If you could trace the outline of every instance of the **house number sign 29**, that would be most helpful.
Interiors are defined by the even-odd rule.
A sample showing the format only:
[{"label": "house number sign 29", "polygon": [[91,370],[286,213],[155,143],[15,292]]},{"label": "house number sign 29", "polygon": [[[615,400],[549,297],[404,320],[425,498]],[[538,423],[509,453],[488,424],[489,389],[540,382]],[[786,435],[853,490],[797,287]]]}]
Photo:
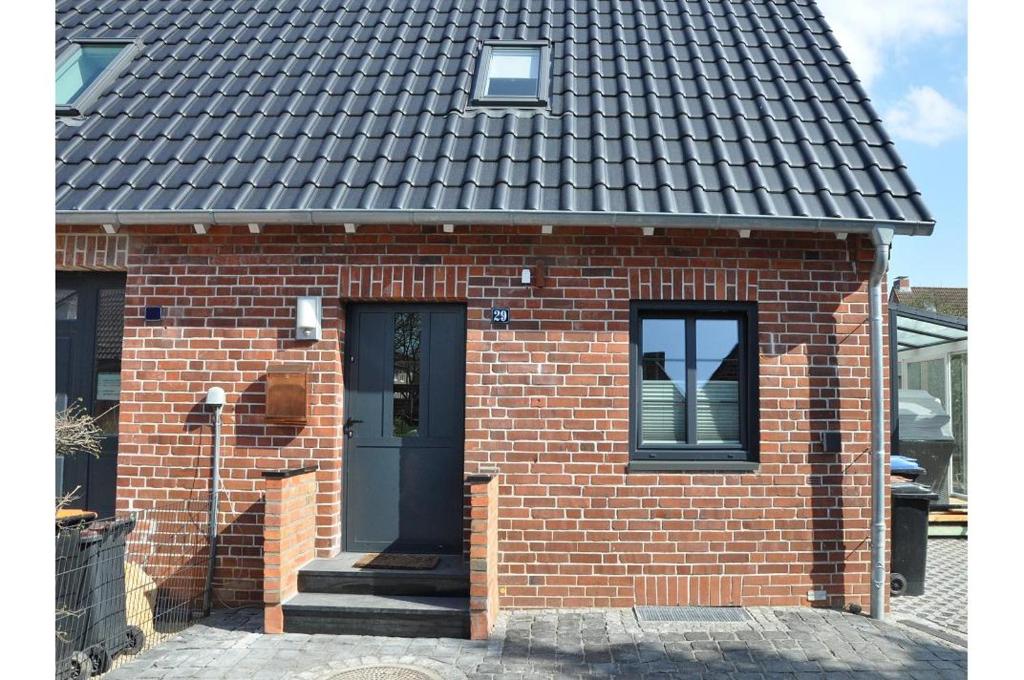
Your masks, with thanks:
[{"label": "house number sign 29", "polygon": [[491,309],[491,317],[492,323],[499,323],[504,324],[510,322],[510,312],[508,307],[496,307]]}]

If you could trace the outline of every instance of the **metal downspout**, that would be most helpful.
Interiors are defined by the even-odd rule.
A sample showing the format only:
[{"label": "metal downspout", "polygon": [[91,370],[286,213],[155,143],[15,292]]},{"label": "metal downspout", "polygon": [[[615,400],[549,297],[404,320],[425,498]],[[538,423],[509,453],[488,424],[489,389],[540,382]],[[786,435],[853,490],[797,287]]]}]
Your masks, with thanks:
[{"label": "metal downspout", "polygon": [[884,620],[886,576],[885,552],[886,528],[885,524],[884,431],[884,393],[882,285],[889,263],[889,254],[894,232],[893,228],[876,226],[871,232],[871,239],[875,249],[875,258],[869,281],[869,316],[871,403],[871,475],[872,497],[871,559],[872,565],[870,603],[870,617],[877,620]]},{"label": "metal downspout", "polygon": [[221,428],[223,404],[214,404],[214,422],[213,445],[211,489],[209,517],[209,553],[204,594],[203,608],[204,616],[209,616],[212,608],[212,599],[213,577],[217,554],[218,533],[217,528],[217,517],[219,509],[219,499],[220,475],[219,471],[221,442]]}]

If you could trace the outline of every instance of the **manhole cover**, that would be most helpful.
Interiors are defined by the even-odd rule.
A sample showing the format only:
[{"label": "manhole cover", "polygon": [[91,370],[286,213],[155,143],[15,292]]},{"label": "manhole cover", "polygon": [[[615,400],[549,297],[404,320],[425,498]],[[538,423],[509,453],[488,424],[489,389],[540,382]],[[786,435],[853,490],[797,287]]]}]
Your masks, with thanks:
[{"label": "manhole cover", "polygon": [[329,680],[441,680],[441,676],[431,671],[409,665],[389,664],[375,664],[349,669],[334,675],[330,676]]},{"label": "manhole cover", "polygon": [[742,607],[670,606],[635,606],[636,617],[641,621],[654,622],[699,622],[703,623],[724,622],[741,622],[751,620],[750,615]]}]

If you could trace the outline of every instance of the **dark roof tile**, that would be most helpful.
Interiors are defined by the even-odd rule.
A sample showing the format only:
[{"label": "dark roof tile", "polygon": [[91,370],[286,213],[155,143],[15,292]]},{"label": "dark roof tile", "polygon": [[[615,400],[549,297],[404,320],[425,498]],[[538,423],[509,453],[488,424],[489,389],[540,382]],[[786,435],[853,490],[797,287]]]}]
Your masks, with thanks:
[{"label": "dark roof tile", "polygon": [[[142,45],[136,59],[86,114],[80,126],[57,124],[57,211],[171,209],[223,210],[330,209],[476,209],[653,212],[886,220],[928,225],[932,221],[860,84],[814,3],[804,0],[547,2],[472,2],[468,0],[372,0],[349,9],[327,0],[257,0],[193,3],[120,0],[107,2],[62,0],[57,3],[57,53],[76,38],[133,37]],[[468,106],[481,41],[495,38],[551,41],[550,110],[484,111]]]}]

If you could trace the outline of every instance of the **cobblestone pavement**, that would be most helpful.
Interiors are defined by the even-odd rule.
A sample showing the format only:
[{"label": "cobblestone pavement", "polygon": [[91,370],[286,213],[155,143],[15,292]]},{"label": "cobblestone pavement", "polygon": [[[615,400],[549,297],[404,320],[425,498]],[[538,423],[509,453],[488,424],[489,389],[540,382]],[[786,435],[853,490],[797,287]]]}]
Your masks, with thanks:
[{"label": "cobblestone pavement", "polygon": [[329,680],[360,663],[390,661],[431,671],[436,677],[453,678],[528,680],[544,678],[624,678],[644,680],[686,678],[709,680],[769,680],[823,678],[915,680],[966,679],[966,650],[911,629],[837,611],[757,608],[749,610],[754,619],[744,623],[640,623],[631,610],[536,610],[503,612],[491,640],[415,639],[293,634],[271,636],[260,633],[261,611],[256,609],[221,612],[106,675],[106,680],[145,679]]},{"label": "cobblestone pavement", "polygon": [[966,640],[968,624],[967,601],[967,559],[968,553],[967,540],[959,538],[933,538],[928,541],[925,588],[925,595],[912,597],[906,596],[891,599],[892,616],[895,620],[922,623],[931,628],[937,628]]}]

